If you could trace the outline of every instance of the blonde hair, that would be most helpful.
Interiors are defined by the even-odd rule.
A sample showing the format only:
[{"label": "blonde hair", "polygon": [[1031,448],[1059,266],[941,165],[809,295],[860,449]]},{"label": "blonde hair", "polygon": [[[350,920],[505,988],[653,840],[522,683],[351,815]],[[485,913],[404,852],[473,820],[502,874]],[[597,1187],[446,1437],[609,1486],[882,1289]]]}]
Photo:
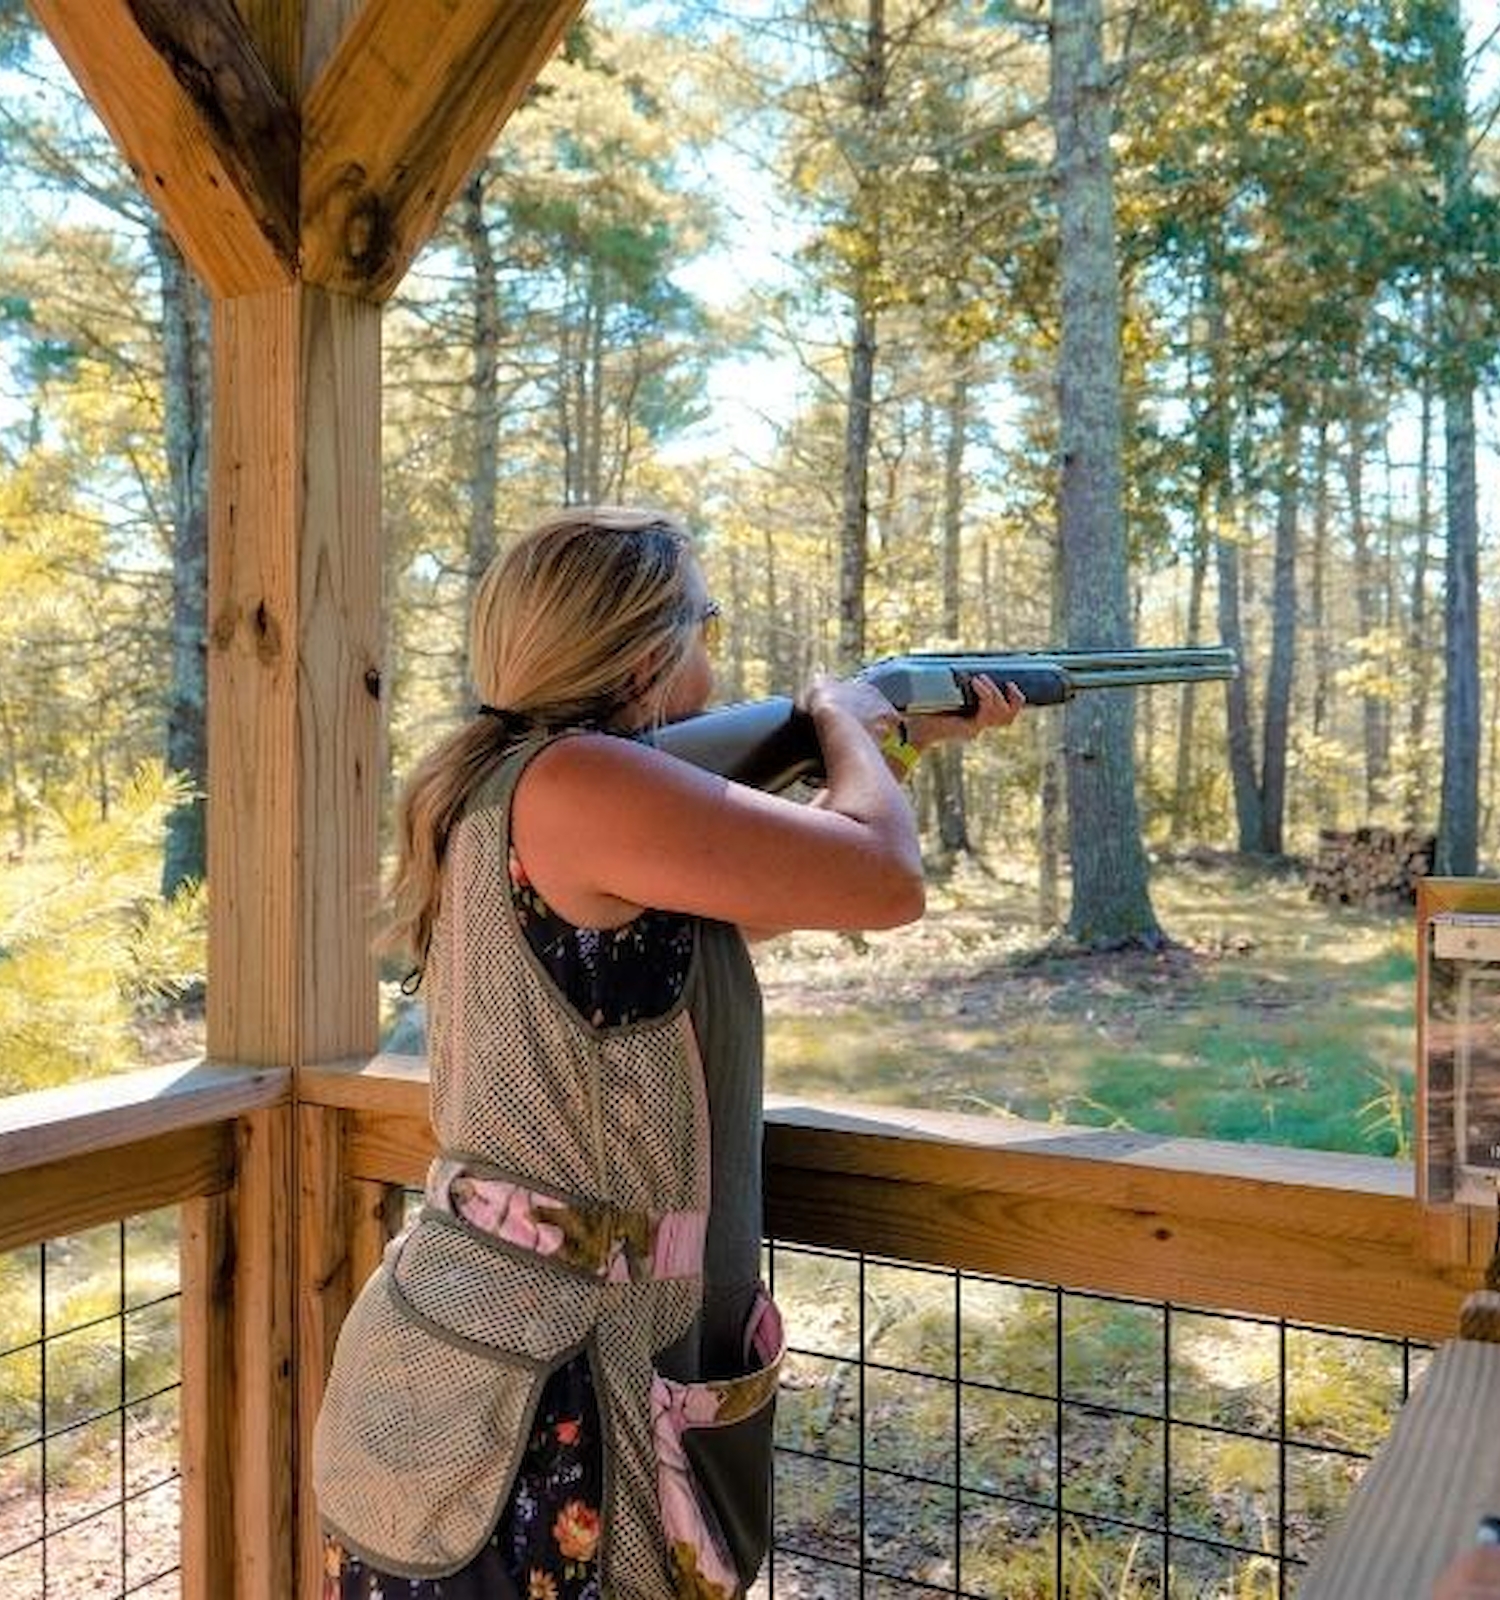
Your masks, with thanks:
[{"label": "blonde hair", "polygon": [[469,633],[470,676],[485,711],[449,735],[420,761],[402,792],[397,814],[397,860],[388,890],[389,920],[379,945],[409,952],[416,964],[407,985],[421,978],[441,901],[442,871],[451,834],[472,798],[522,732],[570,727],[622,727],[626,711],[643,724],[658,723],[677,676],[685,666],[700,620],[686,588],[692,545],[684,526],[665,513],[610,507],[574,507],[547,519],[512,543],[487,569],[475,594]]}]

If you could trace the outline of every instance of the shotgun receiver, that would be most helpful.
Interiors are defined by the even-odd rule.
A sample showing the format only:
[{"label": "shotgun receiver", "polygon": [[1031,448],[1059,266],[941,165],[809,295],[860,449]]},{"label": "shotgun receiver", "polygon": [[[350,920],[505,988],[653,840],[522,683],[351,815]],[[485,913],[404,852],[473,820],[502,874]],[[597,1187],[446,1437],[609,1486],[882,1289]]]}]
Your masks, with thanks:
[{"label": "shotgun receiver", "polygon": [[[879,690],[899,712],[973,714],[976,703],[970,680],[977,675],[988,675],[999,688],[1014,682],[1032,706],[1060,705],[1084,690],[1134,687],[1139,685],[1233,679],[1238,673],[1234,652],[1225,646],[1172,649],[1072,650],[1007,652],[920,652],[881,659],[856,674]],[[704,770],[777,794],[801,779],[822,777],[822,757],[812,718],[784,696],[713,709],[655,730],[648,742]]]}]

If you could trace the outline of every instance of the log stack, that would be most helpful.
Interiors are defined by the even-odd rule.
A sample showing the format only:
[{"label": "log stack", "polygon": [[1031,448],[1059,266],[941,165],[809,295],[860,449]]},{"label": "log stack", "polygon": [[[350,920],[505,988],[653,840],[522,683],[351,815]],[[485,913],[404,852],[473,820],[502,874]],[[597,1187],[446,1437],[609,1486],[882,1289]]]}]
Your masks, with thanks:
[{"label": "log stack", "polygon": [[1436,842],[1431,834],[1366,825],[1349,831],[1320,829],[1317,857],[1307,870],[1310,897],[1315,900],[1362,906],[1414,902],[1419,878],[1431,874]]}]

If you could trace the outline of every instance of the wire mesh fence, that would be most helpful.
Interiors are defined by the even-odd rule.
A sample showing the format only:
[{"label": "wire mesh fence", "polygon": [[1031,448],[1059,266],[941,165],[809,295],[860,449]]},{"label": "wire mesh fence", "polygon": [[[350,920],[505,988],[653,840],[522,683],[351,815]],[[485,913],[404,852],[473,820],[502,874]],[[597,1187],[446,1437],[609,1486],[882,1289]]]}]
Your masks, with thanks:
[{"label": "wire mesh fence", "polygon": [[1403,1341],[1097,1294],[771,1242],[765,1267],[793,1335],[778,1416],[775,1547],[760,1589],[780,1600],[946,1595],[1018,1600],[1132,1600],[1146,1596],[1284,1600],[1393,1421],[1426,1357],[1425,1348]]},{"label": "wire mesh fence", "polygon": [[122,1600],[125,1596],[164,1600],[178,1595],[180,1536],[179,1415],[181,1388],[177,1210],[169,1208],[0,1255],[0,1594],[8,1600]]},{"label": "wire mesh fence", "polygon": [[[1018,1600],[1135,1600],[1149,1596],[1284,1600],[1385,1435],[1426,1359],[1426,1348],[1402,1341],[767,1241],[764,1268],[793,1334],[777,1415],[776,1541],[757,1593],[768,1600],[853,1600],[940,1595]],[[0,1256],[0,1595],[6,1600],[165,1598],[180,1594],[180,1309],[176,1210],[165,1210]]]}]

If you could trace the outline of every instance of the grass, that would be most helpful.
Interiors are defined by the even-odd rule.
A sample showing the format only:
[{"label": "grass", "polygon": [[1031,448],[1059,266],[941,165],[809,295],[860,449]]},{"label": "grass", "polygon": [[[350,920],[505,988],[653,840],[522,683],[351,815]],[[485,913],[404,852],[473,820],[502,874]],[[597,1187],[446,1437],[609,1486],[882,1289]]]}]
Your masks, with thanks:
[{"label": "grass", "polygon": [[1230,862],[1158,868],[1153,881],[1153,904],[1174,944],[1163,952],[1081,957],[1052,952],[1034,924],[1027,885],[973,870],[932,892],[922,924],[854,941],[835,935],[796,934],[765,948],[758,957],[768,1012],[768,1084],[772,1091],[1201,1137],[1405,1156],[1410,1154],[1415,974],[1413,919],[1409,910],[1375,912],[1315,905],[1296,879]]},{"label": "grass", "polygon": [[[1054,1501],[1061,1471],[1064,1597],[1237,1600],[1277,1595],[1281,1472],[1285,1460],[1286,1553],[1307,1559],[1317,1548],[1363,1470],[1342,1451],[1372,1452],[1388,1432],[1401,1399],[1402,1355],[1391,1345],[1301,1328],[1286,1329],[1285,1454],[1279,1446],[1281,1335],[1257,1321],[1164,1308],[973,1278],[962,1281],[956,1330],[953,1279],[939,1272],[876,1262],[859,1263],[835,1254],[779,1247],[775,1287],[794,1337],[776,1422],[779,1457],[778,1538],[812,1560],[777,1557],[777,1593],[798,1599],[845,1592],[839,1569],[816,1563],[819,1555],[850,1561],[862,1547],[875,1572],[865,1591],[900,1593],[902,1579],[947,1585],[959,1559],[965,1589],[1010,1600],[1057,1600]],[[1110,1518],[1164,1529],[1170,1496],[1171,1568],[1164,1571],[1162,1537],[1113,1526]],[[1210,1540],[1241,1545],[1239,1553],[1215,1549]]]}]

